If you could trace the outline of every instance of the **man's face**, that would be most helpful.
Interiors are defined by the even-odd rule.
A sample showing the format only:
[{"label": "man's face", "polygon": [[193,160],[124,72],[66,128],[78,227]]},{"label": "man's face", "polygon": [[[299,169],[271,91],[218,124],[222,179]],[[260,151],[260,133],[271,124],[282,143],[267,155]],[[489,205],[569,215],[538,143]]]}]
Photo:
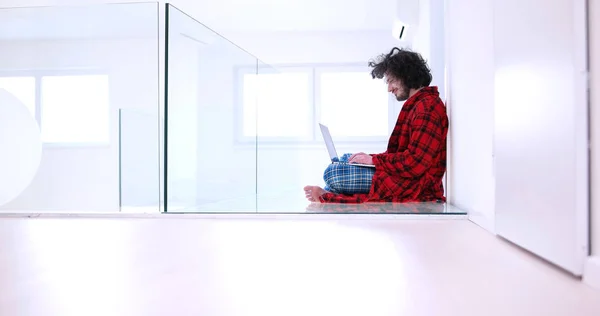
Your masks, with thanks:
[{"label": "man's face", "polygon": [[388,86],[388,92],[389,92],[395,95],[396,99],[399,101],[406,101],[409,97],[409,89],[402,83],[400,79],[396,79],[396,78],[390,75],[386,75],[385,78],[386,82]]}]

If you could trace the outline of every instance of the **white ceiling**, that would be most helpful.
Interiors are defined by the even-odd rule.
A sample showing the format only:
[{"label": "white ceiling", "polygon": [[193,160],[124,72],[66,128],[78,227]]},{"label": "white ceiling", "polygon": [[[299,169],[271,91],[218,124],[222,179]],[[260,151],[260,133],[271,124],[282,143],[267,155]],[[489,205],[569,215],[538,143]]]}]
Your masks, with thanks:
[{"label": "white ceiling", "polygon": [[[209,27],[219,32],[285,32],[356,31],[391,30],[397,0],[172,0],[172,4]],[[158,25],[157,3],[131,3],[123,4],[81,6],[65,6],[26,8],[0,9],[0,39],[79,38],[119,38],[156,36]],[[36,3],[44,4],[43,0]],[[184,18],[180,13],[178,18]]]},{"label": "white ceiling", "polygon": [[158,26],[157,4],[147,3],[136,3],[132,4],[114,4],[106,5],[43,7],[22,8],[0,9],[0,40],[11,40],[84,38],[88,39],[101,38],[135,38],[157,36]]},{"label": "white ceiling", "polygon": [[350,31],[389,30],[393,22],[397,0],[182,0],[172,1],[175,5],[190,13],[209,26],[218,30],[231,31],[266,32],[289,31]]}]

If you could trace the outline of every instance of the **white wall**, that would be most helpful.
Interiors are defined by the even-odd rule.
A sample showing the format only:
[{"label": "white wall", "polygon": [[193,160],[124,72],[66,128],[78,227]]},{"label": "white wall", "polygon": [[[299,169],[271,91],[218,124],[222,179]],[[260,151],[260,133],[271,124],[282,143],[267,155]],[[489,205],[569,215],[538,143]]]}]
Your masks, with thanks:
[{"label": "white wall", "polygon": [[493,162],[494,100],[494,60],[493,49],[492,0],[450,0],[446,9],[446,48],[449,73],[447,101],[450,119],[448,170],[449,202],[468,212],[474,222],[489,230],[494,229],[494,185]]},{"label": "white wall", "polygon": [[600,256],[600,2],[596,1],[589,1],[589,44],[590,68],[591,72],[590,77],[590,90],[591,130],[592,150],[591,173],[592,189],[591,191],[592,203],[591,222],[592,220],[591,231],[592,237],[591,241],[592,255],[596,256]]},{"label": "white wall", "polygon": [[446,35],[445,0],[429,0],[430,7],[429,14],[430,14],[429,23],[430,54],[428,58],[430,68],[431,68],[433,76],[432,84],[438,86],[442,100],[446,99],[447,88],[446,83],[446,41],[445,39]]},{"label": "white wall", "polygon": [[370,59],[380,54],[389,52],[393,46],[410,46],[410,43],[401,42],[392,38],[391,31],[313,32],[228,32],[224,35],[229,39],[266,63],[271,64],[340,63],[362,63],[366,65]]},{"label": "white wall", "polygon": [[[418,18],[416,22],[414,33],[413,44],[414,49],[418,50],[422,54],[424,58],[429,59],[431,55],[431,24],[432,20],[431,11],[435,6],[432,0],[419,0]],[[438,10],[443,10],[443,6],[438,8]],[[409,25],[408,31],[412,31],[411,30]],[[439,2],[439,0],[435,0]]]},{"label": "white wall", "polygon": [[[541,10],[537,9],[546,4],[545,0],[494,0],[495,109],[495,132],[494,136],[496,183],[496,234],[579,276],[588,253],[588,185],[588,147],[586,81],[585,71],[586,41],[585,0],[559,0]],[[515,12],[517,5],[522,9]]]},{"label": "white wall", "polygon": [[445,68],[446,64],[445,57],[446,53],[445,46],[446,29],[445,20],[445,0],[419,0],[419,17],[417,21],[418,24],[412,45],[412,49],[418,52],[427,60],[428,64],[431,69],[433,77],[432,85],[438,86],[442,100],[446,98]]}]

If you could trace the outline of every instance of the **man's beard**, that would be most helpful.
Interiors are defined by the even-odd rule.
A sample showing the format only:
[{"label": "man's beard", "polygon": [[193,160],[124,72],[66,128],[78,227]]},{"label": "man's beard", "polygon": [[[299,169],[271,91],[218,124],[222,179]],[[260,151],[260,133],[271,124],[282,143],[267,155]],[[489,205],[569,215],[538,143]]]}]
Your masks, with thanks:
[{"label": "man's beard", "polygon": [[407,90],[403,90],[399,95],[396,95],[396,96],[397,101],[401,101],[399,102],[405,101],[409,98],[409,94]]}]

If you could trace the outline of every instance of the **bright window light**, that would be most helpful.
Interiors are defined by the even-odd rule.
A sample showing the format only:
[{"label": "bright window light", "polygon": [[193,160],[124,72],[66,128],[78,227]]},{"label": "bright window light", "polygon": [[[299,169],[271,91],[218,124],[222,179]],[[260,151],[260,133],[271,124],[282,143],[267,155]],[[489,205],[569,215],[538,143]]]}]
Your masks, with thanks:
[{"label": "bright window light", "polygon": [[319,96],[321,121],[328,126],[333,135],[345,137],[379,137],[388,135],[388,102],[389,98],[386,87],[382,80],[374,80],[368,72],[323,72],[320,76],[320,92]]},{"label": "bright window light", "polygon": [[246,74],[243,78],[243,135],[249,138],[257,135],[257,122],[258,120],[258,137],[310,137],[312,127],[312,97],[310,83],[310,74],[306,72],[290,72],[286,73],[260,74]]},{"label": "bright window light", "polygon": [[107,75],[76,75],[72,76],[42,76],[41,122],[42,140],[47,143],[108,143],[110,138],[109,85]]},{"label": "bright window light", "polygon": [[4,89],[10,93],[18,99],[27,107],[31,114],[35,117],[35,112],[36,104],[35,106],[36,92],[36,81],[35,77],[0,77],[0,88]]}]

